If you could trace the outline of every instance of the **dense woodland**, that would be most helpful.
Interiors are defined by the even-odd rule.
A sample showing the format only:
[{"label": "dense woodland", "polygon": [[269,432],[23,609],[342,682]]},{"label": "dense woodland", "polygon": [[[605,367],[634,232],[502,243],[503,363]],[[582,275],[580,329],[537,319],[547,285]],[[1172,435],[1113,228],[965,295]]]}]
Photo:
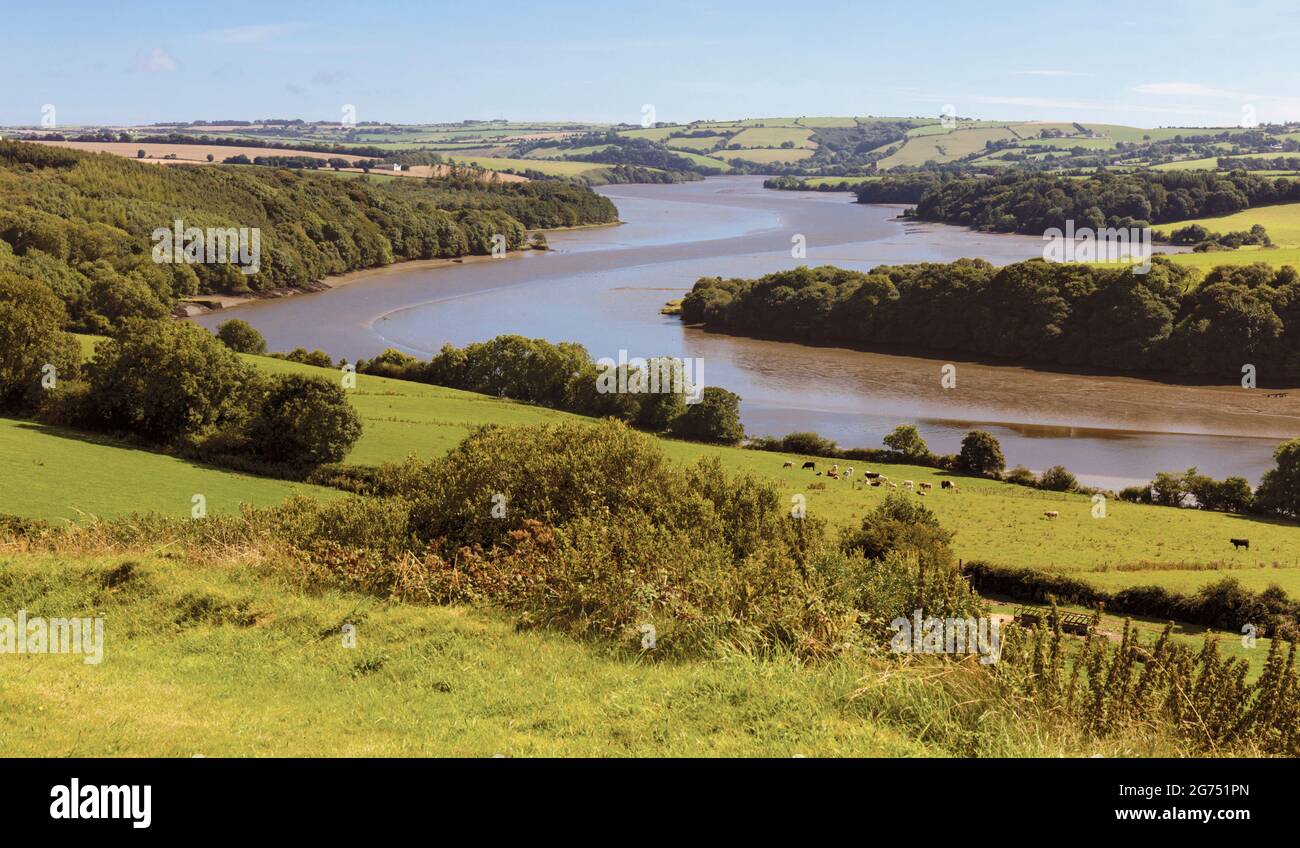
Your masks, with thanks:
[{"label": "dense woodland", "polygon": [[898,346],[940,352],[954,352],[1020,362],[1197,376],[1239,383],[1243,364],[1254,364],[1261,385],[1300,378],[1300,275],[1291,266],[1276,270],[1264,264],[1216,267],[1200,285],[1192,286],[1194,272],[1156,256],[1149,274],[1136,274],[1128,268],[1107,268],[1032,260],[998,268],[980,259],[879,267],[867,273],[826,266],[773,273],[756,279],[701,278],[681,304],[683,321],[740,334],[835,342],[858,346]]},{"label": "dense woodland", "polygon": [[[1030,174],[946,179],[921,194],[914,215],[924,220],[963,225],[989,231],[1040,234],[1052,227],[1064,228],[1066,220],[1073,220],[1076,227],[1139,227],[1202,217],[1226,215],[1256,206],[1300,202],[1300,180],[1261,176],[1244,172],[1220,173],[1209,171],[1172,171],[1123,174],[1105,173],[1083,178]],[[869,183],[859,191],[859,202],[880,202]]]},{"label": "dense woodland", "polygon": [[[448,179],[369,181],[259,167],[149,165],[106,154],[90,154],[31,144],[0,141],[0,271],[49,286],[66,306],[71,328],[100,333],[125,317],[157,318],[166,315],[177,298],[200,293],[236,293],[308,285],[329,275],[406,260],[489,253],[496,233],[505,236],[508,249],[524,247],[529,229],[613,222],[618,214],[612,203],[581,186],[562,182],[500,183],[462,172]],[[180,219],[186,228],[260,228],[261,257],[259,273],[245,275],[233,264],[160,264],[153,261],[151,233]]]}]

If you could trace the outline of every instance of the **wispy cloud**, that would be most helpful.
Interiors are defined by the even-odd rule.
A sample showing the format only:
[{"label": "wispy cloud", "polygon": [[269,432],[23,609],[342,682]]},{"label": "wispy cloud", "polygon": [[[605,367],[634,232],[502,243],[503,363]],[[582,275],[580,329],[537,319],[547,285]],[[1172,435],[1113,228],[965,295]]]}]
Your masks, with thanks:
[{"label": "wispy cloud", "polygon": [[1014,72],[1016,75],[1050,77],[1088,77],[1093,75],[1089,73],[1059,69],[1037,69],[1035,70],[1023,70]]},{"label": "wispy cloud", "polygon": [[1161,82],[1157,83],[1147,83],[1136,86],[1132,89],[1135,93],[1166,96],[1183,96],[1228,99],[1250,99],[1249,95],[1238,92],[1215,88],[1196,83],[1186,82]]},{"label": "wispy cloud", "polygon": [[154,47],[149,53],[137,56],[131,67],[132,71],[144,73],[171,73],[176,71],[178,66],[174,58],[163,47]]},{"label": "wispy cloud", "polygon": [[324,86],[328,86],[335,85],[343,81],[347,76],[346,72],[336,71],[317,71],[310,80],[313,85]]},{"label": "wispy cloud", "polygon": [[300,23],[244,25],[210,31],[207,35],[223,43],[236,44],[241,44],[267,42],[279,37],[301,31],[307,25]]}]

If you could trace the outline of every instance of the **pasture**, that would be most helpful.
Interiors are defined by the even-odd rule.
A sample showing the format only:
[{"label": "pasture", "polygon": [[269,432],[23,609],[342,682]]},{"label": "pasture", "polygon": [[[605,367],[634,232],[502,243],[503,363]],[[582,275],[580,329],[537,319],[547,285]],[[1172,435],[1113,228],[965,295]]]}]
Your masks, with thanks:
[{"label": "pasture", "polygon": [[1247,231],[1255,224],[1262,225],[1267,231],[1274,244],[1280,247],[1300,247],[1300,203],[1254,207],[1226,216],[1194,219],[1158,225],[1156,228],[1170,234],[1175,229],[1192,225],[1200,225],[1213,232]]},{"label": "pasture", "polygon": [[[662,448],[674,461],[689,462],[716,455],[732,473],[747,473],[776,482],[786,500],[804,495],[809,514],[824,519],[832,530],[855,526],[884,498],[888,488],[868,486],[863,471],[879,471],[900,485],[926,483],[934,486],[923,499],[945,527],[956,532],[954,547],[958,557],[1072,573],[1089,580],[1128,579],[1129,569],[1143,570],[1135,582],[1185,581],[1189,587],[1218,579],[1220,568],[1253,569],[1300,589],[1300,531],[1296,525],[1228,514],[1107,501],[1104,518],[1094,517],[1092,500],[1085,495],[1054,493],[915,466],[840,462],[841,467],[856,466],[853,479],[835,480],[798,468],[806,460],[827,471],[829,460],[662,439]],[[132,508],[184,513],[194,492],[207,492],[209,509],[232,507],[240,501],[271,503],[302,487],[201,467],[156,454],[77,436],[56,435],[22,422],[12,422],[0,432],[10,480],[16,483],[0,496],[0,511],[43,517],[73,517],[78,510],[100,515],[116,514]],[[526,424],[574,418],[567,413],[446,388],[359,374],[351,397],[364,422],[364,433],[345,461],[364,465],[399,460],[412,454],[427,458],[443,455],[477,426]],[[336,380],[338,372],[266,357],[244,357],[268,372],[318,374]],[[1227,539],[1249,537],[1251,550],[1237,552]],[[959,492],[942,490],[943,480],[956,481]],[[39,498],[23,494],[30,481]],[[122,480],[141,482],[123,492]],[[1044,518],[1047,510],[1060,513],[1057,519]]]},{"label": "pasture", "polygon": [[817,144],[810,139],[814,132],[809,129],[774,127],[753,127],[745,129],[728,139],[728,145],[739,145],[743,148],[779,148],[783,144],[789,142],[797,148],[816,148]]},{"label": "pasture", "polygon": [[0,512],[50,520],[80,521],[90,516],[109,518],[136,512],[155,512],[178,517],[190,516],[193,495],[203,494],[209,513],[236,513],[242,503],[269,506],[297,493],[330,498],[338,494],[329,489],[210,468],[108,439],[9,418],[0,418],[0,472],[8,484],[0,488]]},{"label": "pasture", "polygon": [[814,151],[805,148],[775,149],[749,148],[750,149],[733,150],[729,149],[717,151],[710,156],[720,160],[738,159],[763,164],[797,162],[812,156]]},{"label": "pasture", "polygon": [[954,161],[984,150],[987,142],[1017,139],[1016,135],[1004,126],[991,127],[961,128],[947,132],[916,135],[906,140],[899,150],[879,161],[876,166],[882,170],[904,165],[921,165],[931,160],[942,163]]}]

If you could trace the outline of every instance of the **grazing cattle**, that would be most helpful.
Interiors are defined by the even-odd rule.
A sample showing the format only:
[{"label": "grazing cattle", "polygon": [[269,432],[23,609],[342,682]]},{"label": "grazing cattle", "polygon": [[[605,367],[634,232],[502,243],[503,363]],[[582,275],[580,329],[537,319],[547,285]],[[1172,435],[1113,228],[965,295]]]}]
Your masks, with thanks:
[{"label": "grazing cattle", "polygon": [[854,468],[850,466],[845,469],[844,476],[846,479],[852,477],[854,472]]},{"label": "grazing cattle", "polygon": [[835,471],[837,470],[833,469],[827,472],[827,477],[834,479],[840,479],[840,475]]},{"label": "grazing cattle", "polygon": [[958,486],[954,483],[947,487],[953,492],[957,492],[959,491]]},{"label": "grazing cattle", "polygon": [[1059,511],[1044,511],[1044,517],[1048,519],[1055,519],[1059,517]]},{"label": "grazing cattle", "polygon": [[919,485],[921,489],[926,490],[933,489],[933,484],[926,482],[921,482]]},{"label": "grazing cattle", "polygon": [[948,480],[942,480],[941,483],[941,489],[955,489],[956,487],[952,481]]},{"label": "grazing cattle", "polygon": [[914,488],[914,482],[910,480],[903,481],[903,486],[908,489]]},{"label": "grazing cattle", "polygon": [[878,472],[864,471],[864,476],[868,478],[873,480],[878,478],[881,476]]},{"label": "grazing cattle", "polygon": [[816,463],[813,461],[807,461],[803,463],[801,468],[805,470],[815,468]]},{"label": "grazing cattle", "polygon": [[1234,546],[1234,550],[1237,550],[1243,547],[1249,550],[1249,539],[1241,539],[1233,538],[1228,541]]},{"label": "grazing cattle", "polygon": [[836,463],[837,464],[833,464],[830,470],[834,473],[838,473],[840,469],[838,464]]},{"label": "grazing cattle", "polygon": [[783,463],[783,468],[793,468],[794,466],[794,462],[792,461],[787,461]]}]

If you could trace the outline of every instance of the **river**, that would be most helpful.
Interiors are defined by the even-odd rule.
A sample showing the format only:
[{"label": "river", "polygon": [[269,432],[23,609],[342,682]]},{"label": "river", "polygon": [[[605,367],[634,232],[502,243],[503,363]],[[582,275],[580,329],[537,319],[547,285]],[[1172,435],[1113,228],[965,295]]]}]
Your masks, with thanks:
[{"label": "river", "polygon": [[[1038,470],[1062,463],[1087,483],[1112,487],[1149,480],[1155,472],[1193,467],[1218,477],[1239,473],[1257,483],[1278,441],[1300,434],[1300,390],[1278,399],[1238,386],[1179,386],[1132,378],[1039,371],[1016,367],[740,338],[684,327],[677,318],[658,314],[663,302],[682,296],[700,276],[750,277],[803,264],[832,264],[865,271],[879,264],[980,257],[999,264],[1043,255],[1043,241],[1034,237],[977,233],[961,228],[900,220],[897,207],[852,204],[849,194],[765,191],[757,177],[720,177],[680,185],[620,185],[599,189],[618,206],[622,226],[551,233],[551,251],[432,268],[393,266],[321,293],[254,302],[194,319],[208,328],[237,315],[261,330],[272,350],[313,347],[353,361],[392,346],[426,356],[448,342],[461,345],[507,332],[583,343],[594,357],[673,355],[696,358],[704,364],[704,381],[741,394],[743,423],[752,436],[814,430],[846,447],[880,447],[882,436],[901,423],[915,423],[936,452],[955,452],[968,429],[983,428],[998,436],[1009,464]],[[940,369],[947,363],[956,366],[956,387],[943,388]],[[802,236],[807,258],[792,259],[792,245]]]}]

